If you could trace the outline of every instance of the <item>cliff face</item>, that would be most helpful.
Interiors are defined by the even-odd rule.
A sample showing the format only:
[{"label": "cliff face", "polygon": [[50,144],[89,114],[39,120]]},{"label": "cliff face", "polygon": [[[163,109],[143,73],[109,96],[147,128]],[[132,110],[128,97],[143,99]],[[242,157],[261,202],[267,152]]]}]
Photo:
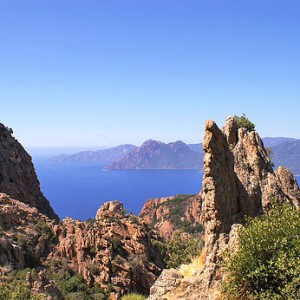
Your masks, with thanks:
[{"label": "cliff face", "polygon": [[40,185],[38,180],[30,157],[18,141],[12,136],[10,131],[2,124],[0,124],[0,192],[5,193],[16,199],[25,203],[32,207],[36,207],[40,212],[52,219],[58,219],[57,215],[54,212],[49,203],[40,190]]},{"label": "cliff face", "polygon": [[1,230],[0,235],[1,239],[0,248],[0,266],[5,266],[10,265],[17,269],[22,269],[36,264],[40,264],[43,256],[44,258],[50,250],[50,239],[52,235],[51,231],[52,221],[44,215],[40,213],[36,208],[32,208],[20,201],[11,199],[7,194],[0,193],[0,226]]},{"label": "cliff face", "polygon": [[[202,200],[202,213],[201,221],[205,228],[205,246],[204,250],[205,260],[203,267],[199,269],[192,278],[184,278],[176,271],[165,271],[151,289],[150,300],[177,299],[218,299],[220,295],[220,286],[223,279],[224,273],[220,263],[225,252],[228,248],[235,247],[237,228],[244,223],[245,216],[256,216],[262,214],[273,201],[290,201],[297,205],[300,199],[298,186],[291,173],[280,171],[276,173],[272,170],[270,159],[258,134],[254,131],[249,133],[243,128],[238,127],[233,117],[227,119],[225,126],[221,131],[213,121],[206,122],[205,134],[203,146],[205,152],[204,161],[204,176],[200,196]],[[171,282],[171,287],[166,288],[166,284]]]},{"label": "cliff face", "polygon": [[197,234],[202,234],[202,226],[200,226],[201,206],[201,200],[199,195],[178,195],[176,196],[152,199],[147,200],[139,216],[148,224],[154,227],[165,240],[169,240],[175,231],[180,230],[185,232],[189,232]]},{"label": "cliff face", "polygon": [[115,162],[107,167],[109,169],[199,169],[201,164],[201,160],[199,155],[197,152],[190,150],[188,146],[184,143],[180,141],[175,142],[167,144],[160,142],[152,140],[148,140],[142,145],[131,152],[127,154],[121,159]]}]

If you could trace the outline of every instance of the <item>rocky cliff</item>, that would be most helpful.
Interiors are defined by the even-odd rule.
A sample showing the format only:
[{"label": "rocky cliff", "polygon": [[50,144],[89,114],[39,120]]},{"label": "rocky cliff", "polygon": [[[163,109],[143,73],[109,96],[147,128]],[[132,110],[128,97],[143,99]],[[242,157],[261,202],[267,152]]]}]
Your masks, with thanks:
[{"label": "rocky cliff", "polygon": [[148,140],[142,145],[131,152],[127,154],[121,159],[115,162],[107,167],[109,169],[199,169],[201,164],[201,159],[198,153],[189,149],[189,147],[184,143],[180,141],[175,142],[167,144],[157,141],[152,140]]},{"label": "rocky cliff", "polygon": [[177,195],[175,196],[152,199],[146,201],[139,216],[148,224],[155,228],[164,239],[167,240],[171,239],[175,231],[181,230],[181,231],[200,235],[203,233],[203,229],[200,224],[201,208],[201,200],[199,195]]},{"label": "rocky cliff", "polygon": [[49,203],[40,190],[40,185],[33,166],[31,158],[21,145],[12,135],[12,131],[4,126],[3,124],[0,124],[0,192],[5,193],[16,199],[25,203],[32,207],[36,207],[40,212],[53,219],[58,219],[57,215],[54,212]]},{"label": "rocky cliff", "polygon": [[263,214],[273,201],[283,202],[288,200],[298,206],[299,200],[299,188],[291,173],[284,169],[274,172],[267,152],[257,132],[253,131],[249,132],[244,128],[240,128],[233,117],[229,117],[222,131],[213,121],[207,121],[205,128],[205,134],[203,146],[205,152],[204,161],[204,176],[200,195],[202,203],[202,212],[201,221],[205,228],[204,264],[195,273],[191,278],[185,278],[176,270],[165,270],[151,289],[149,300],[180,299],[192,300],[197,299],[218,299],[220,295],[220,288],[224,275],[221,263],[225,250],[233,248],[236,242],[237,228],[243,224],[246,216],[257,216]]}]

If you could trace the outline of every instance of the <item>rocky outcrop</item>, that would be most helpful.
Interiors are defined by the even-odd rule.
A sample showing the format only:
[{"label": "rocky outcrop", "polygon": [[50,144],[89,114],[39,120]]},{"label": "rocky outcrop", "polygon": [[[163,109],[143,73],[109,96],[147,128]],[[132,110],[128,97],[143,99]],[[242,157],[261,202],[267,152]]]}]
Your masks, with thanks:
[{"label": "rocky outcrop", "polygon": [[181,230],[181,231],[199,234],[203,233],[200,223],[201,209],[201,200],[199,195],[177,195],[175,196],[152,199],[146,201],[139,216],[148,224],[155,228],[165,240],[171,239],[175,231]]},{"label": "rocky outcrop", "polygon": [[124,208],[123,203],[122,203],[119,201],[107,201],[109,202],[105,202],[99,209],[96,214],[96,220],[101,220],[104,214],[108,213],[106,212],[117,213],[124,213]]},{"label": "rocky outcrop", "polygon": [[54,261],[58,261],[62,264],[67,264],[73,271],[83,275],[87,283],[91,286],[98,284],[106,291],[109,285],[112,290],[111,295],[111,299],[119,299],[125,292],[136,291],[145,294],[149,294],[150,289],[164,267],[164,264],[160,253],[158,249],[152,245],[151,241],[159,238],[145,223],[135,216],[124,214],[123,206],[121,202],[115,201],[106,203],[98,210],[96,218],[93,222],[81,222],[69,218],[63,221],[61,225],[54,226],[54,234],[58,242],[48,257],[48,263],[50,264]]},{"label": "rocky outcrop", "polygon": [[11,197],[27,204],[32,207],[36,207],[40,212],[53,219],[58,219],[57,215],[54,212],[49,203],[40,190],[40,185],[33,166],[31,158],[21,145],[12,135],[12,130],[7,128],[2,124],[0,124],[0,192],[8,194]]},{"label": "rocky outcrop", "polygon": [[0,235],[1,240],[0,247],[0,266],[5,266],[10,265],[18,269],[22,269],[36,264],[40,264],[44,257],[46,257],[50,250],[50,243],[52,235],[51,228],[53,222],[35,208],[29,206],[19,201],[11,199],[8,195],[1,193],[0,196],[0,226],[1,230]]},{"label": "rocky outcrop", "polygon": [[289,201],[297,204],[299,200],[299,190],[290,172],[287,176],[291,179],[286,179],[287,173],[286,169],[280,170],[276,173],[273,171],[269,156],[257,132],[249,132],[245,129],[239,127],[234,118],[230,117],[221,131],[214,121],[207,121],[203,146],[205,152],[204,161],[204,174],[201,193],[202,205],[202,212],[201,221],[205,228],[205,243],[204,254],[206,252],[205,263],[192,278],[182,279],[175,289],[165,294],[163,298],[156,293],[156,287],[161,285],[160,277],[151,289],[151,294],[149,299],[154,300],[171,299],[175,300],[180,299],[190,300],[197,299],[210,300],[220,298],[220,288],[224,275],[221,263],[224,254],[227,249],[233,249],[236,243],[237,229],[245,220],[245,216],[257,216],[263,214],[274,201],[280,202]]},{"label": "rocky outcrop", "polygon": [[55,285],[54,281],[48,279],[45,268],[44,270],[43,268],[37,275],[35,279],[32,278],[31,272],[27,272],[26,275],[26,285],[31,292],[35,295],[44,295],[47,297],[46,300],[61,300],[64,298],[59,290]]},{"label": "rocky outcrop", "polygon": [[300,207],[300,200],[299,202],[300,197],[300,193],[299,186],[295,178],[292,173],[288,168],[282,166],[277,169],[275,173],[281,184],[281,186],[284,192],[288,195],[295,206]]},{"label": "rocky outcrop", "polygon": [[85,222],[78,221],[68,218],[57,224],[34,208],[11,198],[5,194],[0,194],[0,273],[8,268],[12,269],[37,268],[39,273],[37,279],[31,280],[29,276],[27,282],[30,289],[34,294],[46,293],[49,299],[55,299],[59,293],[54,282],[48,280],[43,270],[48,269],[53,273],[62,270],[66,271],[71,270],[73,274],[79,273],[83,276],[89,287],[99,285],[105,291],[110,293],[110,299],[120,299],[120,296],[127,292],[136,291],[148,295],[151,287],[164,268],[164,264],[159,249],[152,245],[152,240],[159,240],[158,235],[149,228],[146,223],[135,216],[124,214],[123,204],[119,201],[107,202],[98,210],[96,219]]},{"label": "rocky outcrop", "polygon": [[187,145],[181,141],[166,144],[162,142],[153,140],[148,140],[139,147],[127,154],[123,158],[106,167],[111,170],[120,169],[200,169],[201,163],[201,159],[198,153],[194,151],[189,149]]}]

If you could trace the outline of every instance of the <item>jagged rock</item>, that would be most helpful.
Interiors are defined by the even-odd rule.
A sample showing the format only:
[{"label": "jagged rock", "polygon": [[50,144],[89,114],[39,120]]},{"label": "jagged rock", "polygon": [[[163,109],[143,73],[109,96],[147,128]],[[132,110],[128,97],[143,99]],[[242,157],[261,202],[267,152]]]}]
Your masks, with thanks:
[{"label": "jagged rock", "polygon": [[[181,280],[177,287],[166,293],[166,299],[177,300],[181,299],[190,300],[199,299],[206,300],[219,299],[224,273],[221,262],[226,249],[234,249],[237,244],[237,229],[245,222],[245,216],[257,216],[263,214],[274,201],[280,202],[291,201],[297,206],[299,202],[299,188],[291,173],[284,169],[279,169],[276,174],[272,168],[269,156],[257,132],[248,132],[243,128],[238,128],[234,118],[230,117],[226,121],[225,126],[221,131],[214,121],[206,121],[204,142],[203,147],[205,152],[204,161],[204,174],[200,196],[202,200],[202,212],[201,221],[205,228],[205,242],[204,253],[206,253],[204,266],[199,269],[194,277]],[[160,295],[155,293],[155,287],[161,284],[162,277],[159,277],[151,291],[150,300],[161,300]]]},{"label": "jagged rock", "polygon": [[189,224],[191,231],[200,222],[200,218],[202,210],[201,207],[201,200],[199,195],[179,195],[175,196],[167,197],[162,198],[150,199],[145,203],[139,216],[148,224],[154,227],[160,234],[164,239],[169,240],[173,235],[176,230],[181,230]]},{"label": "jagged rock", "polygon": [[124,208],[123,203],[122,203],[119,201],[109,201],[107,202],[106,202],[101,206],[97,212],[96,216],[96,220],[101,219],[106,212],[118,212],[120,213],[124,211]]},{"label": "jagged rock", "polygon": [[[180,273],[180,272],[174,269],[164,269],[160,276],[158,281],[151,287],[151,294],[148,299],[151,300],[153,299],[168,300],[171,299],[166,295],[170,292],[177,288],[180,284],[181,283],[180,278],[181,280],[183,276]],[[151,295],[155,295],[156,296],[151,296]]]},{"label": "jagged rock", "polygon": [[282,189],[286,194],[290,196],[291,200],[295,206],[300,207],[300,192],[298,184],[295,178],[292,173],[288,168],[280,166],[275,172],[278,179],[280,180]]},{"label": "jagged rock", "polygon": [[58,216],[54,212],[50,205],[48,200],[45,198],[40,190],[40,184],[37,178],[31,158],[21,145],[11,134],[11,130],[7,128],[2,124],[0,122],[0,192],[8,194],[13,198],[23,202],[30,206],[35,207],[42,213],[53,219],[58,219]]},{"label": "jagged rock", "polygon": [[26,284],[30,291],[34,294],[40,294],[45,295],[47,300],[62,300],[63,298],[60,292],[56,286],[55,285],[53,281],[49,280],[46,274],[45,270],[41,270],[38,274],[36,279],[34,281],[31,275],[31,272],[27,272],[26,275]]},{"label": "jagged rock", "polygon": [[148,294],[151,287],[165,266],[158,248],[152,246],[151,240],[157,240],[158,236],[142,221],[135,216],[124,214],[123,204],[118,201],[106,203],[99,209],[94,223],[83,222],[74,220],[70,218],[66,219],[59,225],[54,225],[54,233],[57,239],[57,244],[49,255],[47,260],[49,265],[54,261],[66,261],[69,268],[78,273],[82,274],[89,285],[99,284],[105,290],[110,284],[114,291],[111,299],[120,299],[120,296],[131,291],[136,291],[144,294]]},{"label": "jagged rock", "polygon": [[0,252],[0,265],[5,265],[10,264],[19,269],[25,268],[30,265],[30,260],[33,258],[38,261],[49,252],[49,246],[46,241],[47,237],[44,235],[43,228],[47,228],[51,231],[50,227],[52,226],[53,220],[51,220],[47,217],[39,212],[37,208],[30,207],[22,202],[12,199],[7,195],[3,193],[0,193],[0,224],[1,230],[0,237],[1,235]]}]

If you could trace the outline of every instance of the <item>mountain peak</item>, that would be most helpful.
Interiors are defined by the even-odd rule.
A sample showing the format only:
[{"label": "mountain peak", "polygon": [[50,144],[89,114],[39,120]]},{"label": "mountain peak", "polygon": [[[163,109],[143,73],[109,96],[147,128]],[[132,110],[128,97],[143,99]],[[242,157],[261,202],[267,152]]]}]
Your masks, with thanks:
[{"label": "mountain peak", "polygon": [[148,140],[142,144],[142,145],[126,155],[121,159],[115,162],[107,167],[109,169],[199,169],[201,164],[201,155],[189,149],[187,145],[181,141],[178,141],[171,143],[166,144],[160,141],[152,140]]}]

